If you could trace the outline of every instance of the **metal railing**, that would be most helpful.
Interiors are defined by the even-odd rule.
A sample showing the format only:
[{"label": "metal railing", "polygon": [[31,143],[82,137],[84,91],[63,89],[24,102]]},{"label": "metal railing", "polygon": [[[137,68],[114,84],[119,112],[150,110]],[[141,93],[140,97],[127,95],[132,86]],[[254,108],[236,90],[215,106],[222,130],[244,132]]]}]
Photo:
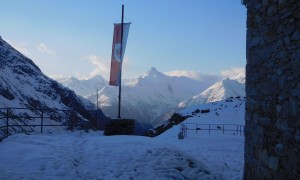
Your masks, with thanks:
[{"label": "metal railing", "polygon": [[209,135],[210,134],[213,132],[217,131],[223,133],[221,134],[225,134],[227,132],[232,132],[232,134],[237,135],[244,135],[244,125],[234,124],[206,124],[188,123],[181,123],[180,126],[180,131],[177,138],[182,139],[186,137],[187,137],[188,131],[194,131],[196,135],[197,134],[200,132],[202,132],[207,131]]},{"label": "metal railing", "polygon": [[[0,130],[4,133],[6,137],[10,135],[14,130],[11,128],[19,128],[19,132],[24,132],[33,131],[32,128],[36,127],[40,127],[40,132],[43,133],[45,127],[58,126],[65,127],[71,130],[75,128],[80,118],[75,111],[71,110],[56,110],[36,109],[24,108],[8,107],[0,108]],[[27,126],[30,129],[26,129]]]}]

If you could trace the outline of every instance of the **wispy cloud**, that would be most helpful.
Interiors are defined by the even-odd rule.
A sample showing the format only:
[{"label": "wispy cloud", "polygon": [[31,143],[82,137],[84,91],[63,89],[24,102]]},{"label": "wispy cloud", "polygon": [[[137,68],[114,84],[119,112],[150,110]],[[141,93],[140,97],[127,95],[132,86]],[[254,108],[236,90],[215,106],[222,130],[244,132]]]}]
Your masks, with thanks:
[{"label": "wispy cloud", "polygon": [[[93,77],[97,75],[99,75],[108,80],[110,76],[110,72],[111,60],[109,59],[105,59],[95,55],[90,55],[82,58],[81,59],[86,61],[94,65],[94,69],[89,73],[88,77],[83,77],[78,75],[79,78],[88,79]],[[130,66],[131,62],[127,57],[124,57],[123,63],[122,66],[123,70],[128,68]]]},{"label": "wispy cloud", "polygon": [[40,43],[37,47],[38,51],[42,53],[54,55],[56,55],[56,52],[48,47],[45,43]]},{"label": "wispy cloud", "polygon": [[165,74],[169,76],[176,76],[178,77],[183,76],[187,77],[200,81],[215,82],[219,80],[220,80],[220,76],[219,75],[207,74],[203,74],[199,72],[195,71],[178,70],[173,70],[175,71],[166,72]]},{"label": "wispy cloud", "polygon": [[103,77],[104,78],[108,79],[110,70],[110,61],[104,59],[99,57],[99,56],[94,55],[91,55],[84,57],[81,59],[85,60],[94,65],[94,69],[89,73],[89,77],[85,77],[88,78],[90,78],[94,76],[99,75]]},{"label": "wispy cloud", "polygon": [[28,49],[29,44],[26,42],[18,42],[10,40],[4,40],[7,42],[17,50],[23,54],[27,56],[31,55],[30,54],[29,50]]},{"label": "wispy cloud", "polygon": [[221,76],[226,77],[233,77],[243,73],[245,74],[245,68],[241,67],[233,67],[233,68],[226,70],[224,70],[220,72]]}]

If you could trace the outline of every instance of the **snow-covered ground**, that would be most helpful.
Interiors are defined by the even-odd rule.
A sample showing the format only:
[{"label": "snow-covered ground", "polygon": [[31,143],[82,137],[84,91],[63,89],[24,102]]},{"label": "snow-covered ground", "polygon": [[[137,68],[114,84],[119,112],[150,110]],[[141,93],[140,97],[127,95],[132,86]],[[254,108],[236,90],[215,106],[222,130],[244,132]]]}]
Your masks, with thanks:
[{"label": "snow-covered ground", "polygon": [[137,136],[103,136],[101,132],[87,132],[82,131],[66,132],[55,134],[46,134],[34,133],[29,135],[23,134],[15,134],[0,142],[0,179],[152,179],[242,179],[243,166],[244,136],[208,134],[201,134],[189,133],[187,138],[182,140],[177,140],[177,135],[179,131],[179,126],[176,126],[159,136],[152,138]]}]

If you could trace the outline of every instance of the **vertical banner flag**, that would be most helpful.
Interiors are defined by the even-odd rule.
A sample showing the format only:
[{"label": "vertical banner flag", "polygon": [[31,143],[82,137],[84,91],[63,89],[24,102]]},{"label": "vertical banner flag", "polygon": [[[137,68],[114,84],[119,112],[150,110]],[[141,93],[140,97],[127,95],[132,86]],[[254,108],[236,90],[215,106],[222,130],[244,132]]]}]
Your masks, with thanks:
[{"label": "vertical banner flag", "polygon": [[121,78],[122,63],[126,46],[127,39],[129,31],[130,23],[123,23],[123,31],[122,50],[122,54],[121,51],[121,34],[122,24],[120,23],[116,24],[114,24],[114,32],[112,49],[111,66],[110,78],[109,85],[116,86],[120,86]]}]

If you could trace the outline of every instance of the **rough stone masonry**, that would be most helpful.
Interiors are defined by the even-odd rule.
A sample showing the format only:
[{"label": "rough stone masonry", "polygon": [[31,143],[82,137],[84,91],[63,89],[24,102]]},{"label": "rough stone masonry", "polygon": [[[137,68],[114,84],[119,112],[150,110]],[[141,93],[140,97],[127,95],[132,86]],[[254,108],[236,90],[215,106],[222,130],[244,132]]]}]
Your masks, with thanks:
[{"label": "rough stone masonry", "polygon": [[247,8],[247,43],[246,88],[246,109],[245,156],[244,179],[300,179],[300,0],[244,0],[243,3]]}]

